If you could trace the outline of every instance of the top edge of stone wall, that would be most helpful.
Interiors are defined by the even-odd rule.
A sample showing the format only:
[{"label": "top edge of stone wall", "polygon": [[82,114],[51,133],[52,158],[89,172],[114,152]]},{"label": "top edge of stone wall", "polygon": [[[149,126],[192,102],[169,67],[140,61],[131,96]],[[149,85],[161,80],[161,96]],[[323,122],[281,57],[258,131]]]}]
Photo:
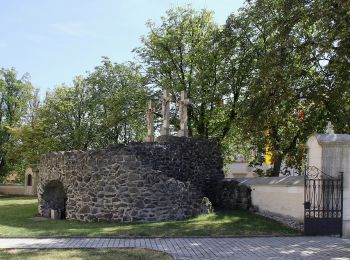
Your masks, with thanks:
[{"label": "top edge of stone wall", "polygon": [[177,145],[183,143],[207,143],[207,144],[219,146],[219,143],[214,139],[208,139],[193,137],[188,137],[166,136],[158,136],[155,142],[134,142],[127,144],[111,144],[105,147],[96,149],[86,150],[74,150],[62,151],[50,152],[46,154],[41,155],[41,159],[47,158],[52,156],[55,157],[59,155],[69,155],[88,154],[92,154],[97,152],[101,152],[116,151],[123,150],[123,152],[132,152],[133,148],[140,146],[145,147],[155,147],[160,146],[160,147],[173,144]]},{"label": "top edge of stone wall", "polygon": [[239,184],[241,185],[252,186],[262,186],[266,185],[281,186],[304,186],[304,176],[286,176],[284,177],[263,177],[243,178],[227,178],[222,181],[226,182],[235,181]]}]

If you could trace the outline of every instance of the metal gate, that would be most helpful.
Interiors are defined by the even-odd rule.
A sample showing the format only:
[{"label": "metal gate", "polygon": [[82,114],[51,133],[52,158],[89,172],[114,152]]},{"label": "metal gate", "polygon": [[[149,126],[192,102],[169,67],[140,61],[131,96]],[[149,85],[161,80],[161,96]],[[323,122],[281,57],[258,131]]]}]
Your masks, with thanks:
[{"label": "metal gate", "polygon": [[304,233],[307,235],[333,235],[337,234],[342,235],[343,205],[343,174],[341,173],[336,177],[331,176],[324,173],[317,168],[312,166],[305,170],[304,216]]}]

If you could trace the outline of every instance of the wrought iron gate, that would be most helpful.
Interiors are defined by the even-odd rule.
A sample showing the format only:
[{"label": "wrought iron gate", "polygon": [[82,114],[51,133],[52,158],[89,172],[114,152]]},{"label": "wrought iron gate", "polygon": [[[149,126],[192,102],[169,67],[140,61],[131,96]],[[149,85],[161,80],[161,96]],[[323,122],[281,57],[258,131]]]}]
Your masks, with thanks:
[{"label": "wrought iron gate", "polygon": [[317,168],[312,166],[305,170],[304,216],[304,233],[307,235],[332,235],[337,234],[342,235],[343,205],[343,176],[341,172],[337,178],[324,173]]}]

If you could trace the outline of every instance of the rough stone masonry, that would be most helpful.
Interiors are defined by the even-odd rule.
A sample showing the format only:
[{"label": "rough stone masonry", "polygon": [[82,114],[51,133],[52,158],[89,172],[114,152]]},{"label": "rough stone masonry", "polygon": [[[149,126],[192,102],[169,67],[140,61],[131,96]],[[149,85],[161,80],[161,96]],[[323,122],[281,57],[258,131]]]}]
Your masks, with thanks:
[{"label": "rough stone masonry", "polygon": [[51,209],[59,211],[68,219],[76,219],[84,221],[154,221],[182,219],[211,211],[212,207],[211,201],[215,202],[218,184],[224,177],[222,169],[223,163],[219,146],[215,141],[181,137],[167,136],[162,136],[155,142],[111,146],[105,149],[93,151],[77,151],[50,153],[41,157],[39,168],[39,182],[38,187],[39,211],[41,215],[49,217]]}]

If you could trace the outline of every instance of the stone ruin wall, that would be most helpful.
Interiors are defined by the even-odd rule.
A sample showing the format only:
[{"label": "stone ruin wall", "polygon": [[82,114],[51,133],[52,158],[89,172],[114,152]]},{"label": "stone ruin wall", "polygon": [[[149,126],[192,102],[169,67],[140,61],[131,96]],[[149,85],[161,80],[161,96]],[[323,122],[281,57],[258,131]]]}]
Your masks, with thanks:
[{"label": "stone ruin wall", "polygon": [[218,203],[220,208],[231,209],[250,209],[252,206],[251,192],[251,188],[247,185],[243,184],[237,179],[224,179],[221,184],[219,195]]},{"label": "stone ruin wall", "polygon": [[62,183],[66,199],[65,214],[67,219],[76,219],[86,221],[153,221],[182,219],[211,211],[211,201],[215,201],[215,197],[217,186],[224,176],[222,170],[223,162],[218,144],[214,141],[180,137],[160,137],[158,142],[111,146],[105,149],[94,151],[76,151],[52,153],[42,156],[39,168],[39,183],[38,187],[39,213],[44,216],[50,216],[50,209],[56,207],[45,194],[51,190],[47,188],[56,181]]}]

